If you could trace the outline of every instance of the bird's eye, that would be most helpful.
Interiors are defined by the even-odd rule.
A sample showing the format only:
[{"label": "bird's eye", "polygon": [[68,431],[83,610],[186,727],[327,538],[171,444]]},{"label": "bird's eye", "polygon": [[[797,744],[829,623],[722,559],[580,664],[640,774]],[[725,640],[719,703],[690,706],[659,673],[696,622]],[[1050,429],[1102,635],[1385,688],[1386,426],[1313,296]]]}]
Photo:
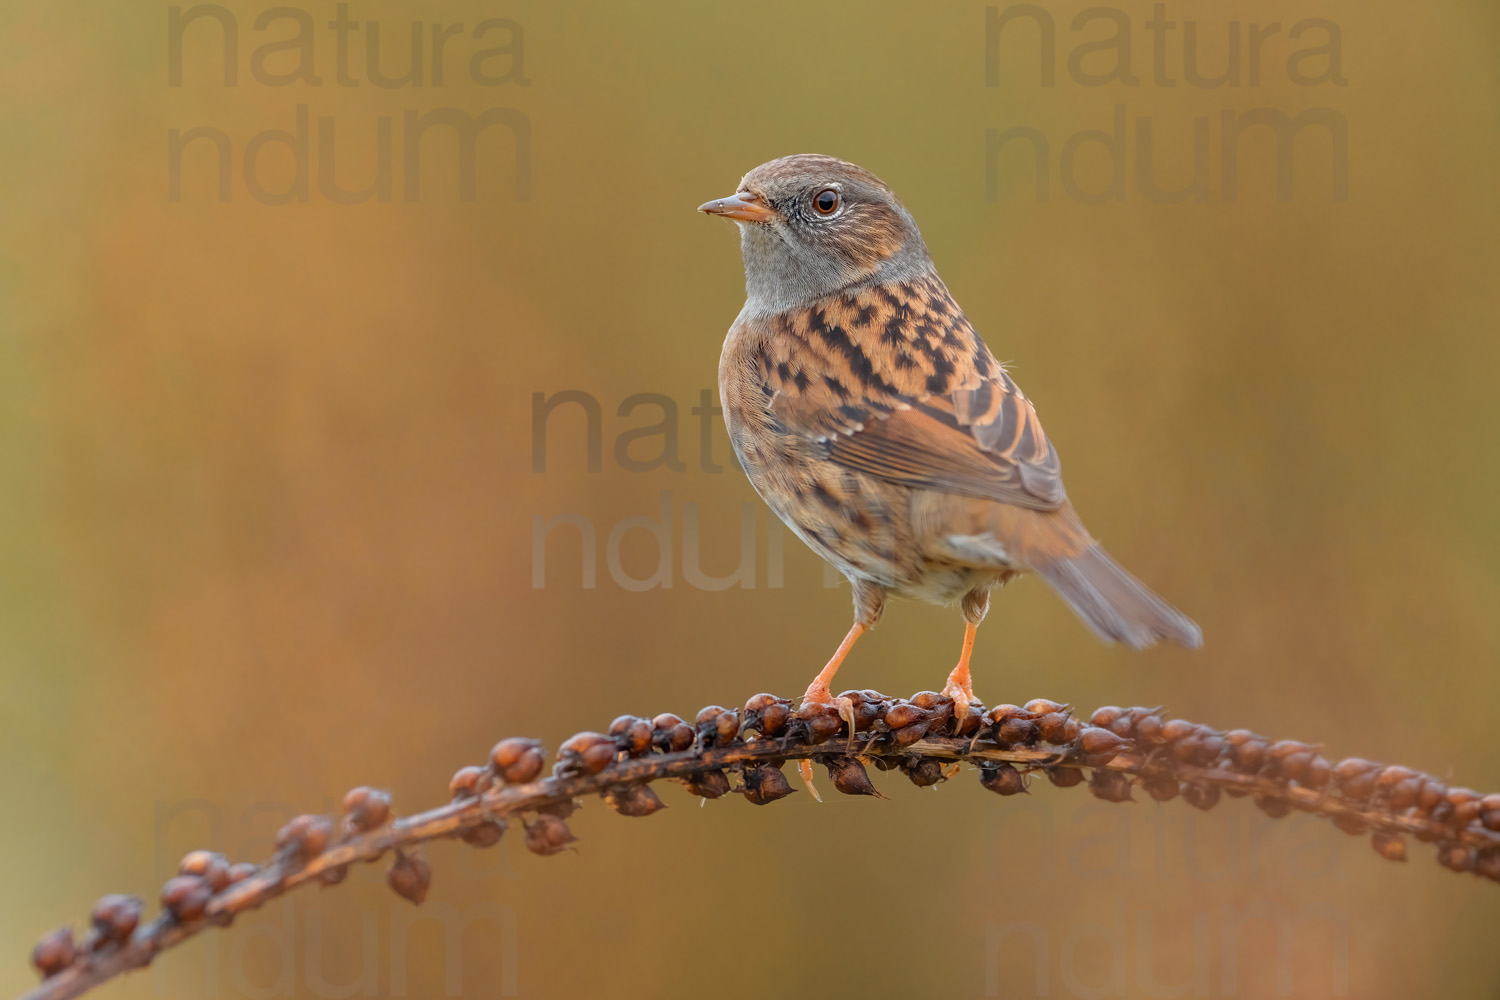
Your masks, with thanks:
[{"label": "bird's eye", "polygon": [[835,189],[825,188],[817,193],[813,200],[814,208],[822,215],[829,215],[836,211],[840,203],[839,193]]}]

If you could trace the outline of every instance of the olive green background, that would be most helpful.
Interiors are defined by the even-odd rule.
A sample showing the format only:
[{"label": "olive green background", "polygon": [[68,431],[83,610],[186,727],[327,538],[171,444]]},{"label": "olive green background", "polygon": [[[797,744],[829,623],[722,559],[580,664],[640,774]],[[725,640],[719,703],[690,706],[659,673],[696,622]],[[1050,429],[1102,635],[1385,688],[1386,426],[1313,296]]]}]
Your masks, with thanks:
[{"label": "olive green background", "polygon": [[[261,6],[237,4],[240,85],[226,89],[212,23],[188,28],[182,86],[168,86],[166,5],[17,0],[0,13],[4,199],[0,199],[0,837],[5,859],[0,993],[25,989],[29,942],[113,890],[153,896],[183,850],[208,845],[254,860],[291,812],[331,807],[351,784],[388,786],[404,812],[440,803],[448,775],[507,734],[560,740],[613,718],[800,691],[848,625],[848,595],[786,534],[783,586],[768,586],[766,518],[714,422],[711,472],[700,461],[697,405],[744,292],[733,228],[692,211],[763,160],[795,151],[833,152],[878,172],[912,208],[946,283],[1040,409],[1080,511],[1117,557],[1204,625],[1201,652],[1103,647],[1035,580],[1001,594],[978,640],[976,687],[992,704],[1044,695],[1078,705],[1157,704],[1201,722],[1323,742],[1328,753],[1400,761],[1488,791],[1500,787],[1491,716],[1500,694],[1500,435],[1496,154],[1500,13],[1487,0],[1239,0],[1168,4],[1170,88],[1153,83],[1149,3],[1127,2],[1138,84],[1083,85],[1068,74],[1068,53],[1112,29],[1068,26],[1086,4],[1055,4],[1058,79],[1042,86],[1033,25],[1005,29],[989,87],[981,3],[694,4],[431,3],[427,22],[509,18],[523,29],[521,81],[485,87],[464,66],[486,43],[455,35],[442,86],[373,87],[355,44],[353,88],[336,85],[330,3],[311,3],[320,86],[257,83],[249,54],[291,26],[253,30]],[[1487,995],[1496,989],[1500,887],[1439,870],[1422,844],[1404,866],[1305,816],[1273,822],[1241,800],[1198,815],[1181,803],[1114,806],[1040,783],[1024,801],[997,800],[968,773],[932,791],[877,776],[890,801],[799,795],[766,809],[663,789],[669,811],[630,821],[591,801],[575,819],[579,851],[543,860],[510,837],[488,854],[437,844],[429,909],[410,911],[368,869],[334,892],[296,894],[105,989],[112,997],[319,996],[770,996],[787,984],[824,995],[1078,996],[1263,995],[1386,997]],[[336,124],[340,184],[369,183],[378,118],[393,118],[395,198],[345,207],[319,194],[316,135],[308,200],[264,205],[246,190],[239,157],[257,132],[293,128],[299,103]],[[1165,206],[1138,194],[1131,132],[1125,199],[1085,206],[1062,188],[1056,159],[1070,135],[1110,127],[1116,104],[1153,127],[1161,185],[1189,177],[1194,117],[1210,119],[1210,200]],[[957,611],[897,603],[840,677],[900,694],[941,684],[962,636]],[[1297,137],[1291,202],[1278,202],[1270,132],[1245,134],[1237,199],[1219,198],[1221,111],[1332,109],[1348,122],[1348,201],[1332,201],[1330,140],[1315,127]],[[479,138],[476,200],[460,202],[451,136],[431,135],[418,200],[402,198],[405,111],[519,110],[530,124],[530,198],[516,199],[514,143],[501,126]],[[628,517],[656,517],[665,491],[672,515],[671,588],[629,591],[605,558],[609,534]],[[1200,34],[1205,73],[1221,71],[1229,21],[1283,25],[1264,47],[1260,85],[1204,89],[1181,82],[1183,22]],[[683,470],[623,468],[615,442],[660,412],[617,408],[637,392],[675,400]],[[754,516],[755,589],[692,587],[682,571],[684,516],[696,504],[705,572],[733,572],[743,504]],[[1345,85],[1289,80],[1290,26],[1310,17],[1337,23]],[[602,471],[589,473],[579,408],[562,407],[549,424],[545,472],[533,470],[533,393],[588,392],[602,407]],[[208,142],[185,155],[181,201],[168,199],[168,130],[221,128],[235,150],[231,201],[219,203]],[[1019,125],[1049,137],[1053,179],[1044,202],[1018,146],[998,158],[987,198],[985,132]],[[576,528],[548,535],[545,587],[533,587],[533,522],[571,512],[594,525],[597,587],[584,589]],[[389,73],[405,68],[410,7],[370,1],[350,16],[380,23]],[[645,578],[657,563],[648,532],[625,534],[618,570]],[[1078,152],[1078,183],[1099,191],[1110,179],[1098,144]],[[284,149],[263,154],[268,188],[291,180]],[[661,448],[659,435],[629,445],[635,461]]]}]

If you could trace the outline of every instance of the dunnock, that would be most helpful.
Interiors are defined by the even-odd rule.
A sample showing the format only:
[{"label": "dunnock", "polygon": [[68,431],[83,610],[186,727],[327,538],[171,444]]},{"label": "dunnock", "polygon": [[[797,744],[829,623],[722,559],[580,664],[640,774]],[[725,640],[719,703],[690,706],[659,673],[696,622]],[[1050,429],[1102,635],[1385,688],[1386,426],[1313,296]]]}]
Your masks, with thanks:
[{"label": "dunnock", "polygon": [[735,194],[700,206],[701,211],[739,224],[748,299],[725,339],[718,373],[724,416],[735,453],[761,498],[807,545],[847,576],[853,587],[854,625],[804,695],[804,710],[835,706],[849,720],[852,706],[830,694],[829,682],[855,641],[879,620],[888,592],[941,603],[959,600],[966,626],[960,658],[944,689],[962,716],[975,698],[968,666],[977,627],[987,612],[990,590],[1029,570],[1041,575],[1100,637],[1141,648],[1163,638],[1193,648],[1202,642],[1199,628],[1115,563],[1085,529],[1063,490],[1058,457],[1032,406],[965,317],[938,275],[914,220],[886,183],[853,163],[822,155],[792,155],[763,164],[744,176]]}]

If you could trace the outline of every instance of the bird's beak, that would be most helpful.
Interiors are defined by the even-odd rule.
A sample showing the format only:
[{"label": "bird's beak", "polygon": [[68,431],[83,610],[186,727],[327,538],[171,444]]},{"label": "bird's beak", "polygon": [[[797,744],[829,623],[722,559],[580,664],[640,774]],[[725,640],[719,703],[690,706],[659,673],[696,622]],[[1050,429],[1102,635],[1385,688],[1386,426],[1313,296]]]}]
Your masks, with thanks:
[{"label": "bird's beak", "polygon": [[738,221],[755,222],[766,222],[775,217],[775,213],[759,195],[752,192],[739,192],[732,196],[711,201],[699,206],[698,211]]}]

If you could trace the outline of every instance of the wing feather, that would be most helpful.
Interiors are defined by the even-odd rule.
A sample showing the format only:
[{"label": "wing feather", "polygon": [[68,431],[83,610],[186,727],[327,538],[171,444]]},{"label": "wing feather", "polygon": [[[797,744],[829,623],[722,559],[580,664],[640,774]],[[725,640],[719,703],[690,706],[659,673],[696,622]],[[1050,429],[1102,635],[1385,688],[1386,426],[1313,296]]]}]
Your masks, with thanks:
[{"label": "wing feather", "polygon": [[918,281],[827,300],[797,315],[782,317],[767,344],[763,368],[773,393],[769,409],[790,430],[813,440],[815,451],[835,463],[895,483],[1042,510],[1056,510],[1066,502],[1057,452],[1044,433],[1034,407],[991,354],[935,274]]}]

